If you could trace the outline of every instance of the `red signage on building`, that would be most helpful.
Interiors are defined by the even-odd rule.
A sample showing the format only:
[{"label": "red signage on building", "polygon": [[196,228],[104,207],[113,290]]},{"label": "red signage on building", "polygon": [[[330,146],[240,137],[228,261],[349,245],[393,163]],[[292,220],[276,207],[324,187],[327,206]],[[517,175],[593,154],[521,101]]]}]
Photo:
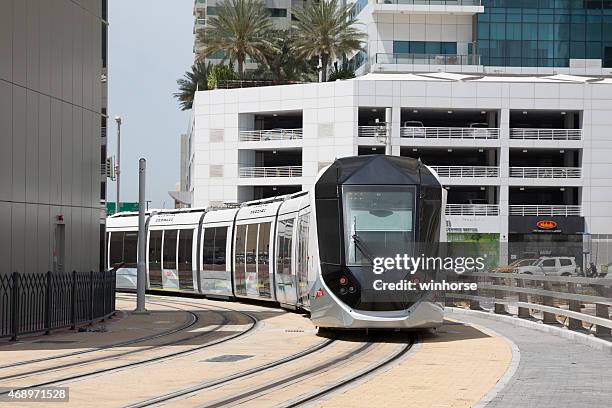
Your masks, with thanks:
[{"label": "red signage on building", "polygon": [[537,222],[537,227],[541,229],[548,230],[555,229],[557,226],[557,222],[550,220],[542,220]]}]

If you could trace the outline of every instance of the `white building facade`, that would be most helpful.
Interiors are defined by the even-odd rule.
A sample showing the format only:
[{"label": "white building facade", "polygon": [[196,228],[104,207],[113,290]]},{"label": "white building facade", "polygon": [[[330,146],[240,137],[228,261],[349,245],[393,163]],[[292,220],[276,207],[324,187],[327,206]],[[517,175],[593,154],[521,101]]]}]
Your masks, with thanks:
[{"label": "white building facade", "polygon": [[[419,158],[437,171],[448,191],[447,217],[449,230],[455,239],[482,239],[500,243],[525,242],[522,253],[509,253],[509,259],[545,255],[546,249],[530,255],[530,244],[603,243],[599,260],[612,260],[608,244],[612,238],[612,95],[612,38],[607,38],[612,21],[607,1],[566,5],[562,2],[535,2],[518,7],[510,1],[469,0],[437,1],[357,0],[352,12],[368,35],[363,50],[349,57],[358,75],[357,79],[333,82],[196,92],[189,138],[189,190],[193,207],[242,202],[311,188],[319,170],[338,157],[385,153],[384,136],[389,126],[392,155]],[[391,110],[391,121],[385,124],[385,111]],[[586,17],[598,24],[586,24]]]}]

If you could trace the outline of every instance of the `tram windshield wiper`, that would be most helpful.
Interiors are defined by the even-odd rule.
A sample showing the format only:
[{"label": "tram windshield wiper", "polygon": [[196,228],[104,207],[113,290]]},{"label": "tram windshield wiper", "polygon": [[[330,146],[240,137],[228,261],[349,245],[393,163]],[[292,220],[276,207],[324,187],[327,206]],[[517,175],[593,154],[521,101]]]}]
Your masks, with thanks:
[{"label": "tram windshield wiper", "polygon": [[370,252],[367,246],[361,239],[357,233],[357,222],[356,217],[354,217],[353,224],[353,231],[352,239],[356,248],[369,260],[372,265],[374,264],[374,257]]},{"label": "tram windshield wiper", "polygon": [[367,247],[356,233],[352,234],[352,238],[356,248],[372,263],[370,264],[374,264],[373,256],[372,256]]}]

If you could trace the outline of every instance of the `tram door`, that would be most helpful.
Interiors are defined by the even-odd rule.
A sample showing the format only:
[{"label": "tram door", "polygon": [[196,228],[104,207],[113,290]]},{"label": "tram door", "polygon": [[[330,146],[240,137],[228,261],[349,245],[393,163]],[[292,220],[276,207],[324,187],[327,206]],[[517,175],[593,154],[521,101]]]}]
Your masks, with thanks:
[{"label": "tram door", "polygon": [[308,248],[309,234],[309,213],[299,214],[297,225],[296,265],[297,293],[298,300],[296,304],[309,308],[310,304],[308,297],[308,271],[310,260]]},{"label": "tram door", "polygon": [[162,241],[162,287],[165,289],[179,289],[179,283],[177,267],[177,252],[178,230],[164,230]]},{"label": "tram door", "polygon": [[281,304],[294,305],[297,303],[297,282],[293,266],[294,259],[293,255],[294,237],[294,230],[295,218],[279,220],[277,224],[276,250],[276,293],[277,299]]}]

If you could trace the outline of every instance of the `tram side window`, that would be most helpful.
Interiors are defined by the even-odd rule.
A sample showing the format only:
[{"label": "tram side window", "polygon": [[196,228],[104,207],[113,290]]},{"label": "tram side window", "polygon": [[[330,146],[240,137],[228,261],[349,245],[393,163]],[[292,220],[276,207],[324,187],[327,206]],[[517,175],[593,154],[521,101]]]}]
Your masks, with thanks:
[{"label": "tram side window", "polygon": [[246,268],[246,272],[256,272],[256,252],[257,244],[258,224],[252,224],[247,226],[246,243],[246,249],[245,258]]},{"label": "tram side window", "polygon": [[193,229],[184,229],[179,232],[178,255],[179,285],[179,289],[193,290],[193,280],[192,261]]},{"label": "tram side window", "polygon": [[203,264],[202,266],[204,271],[212,271],[214,266],[214,260],[215,238],[215,228],[205,228],[204,232],[203,243]]},{"label": "tram side window", "polygon": [[278,222],[277,245],[277,251],[278,255],[277,260],[277,273],[282,274],[291,275],[291,248],[294,219],[289,219],[287,220],[282,220]]},{"label": "tram side window", "polygon": [[162,232],[161,230],[154,230],[150,231],[149,242],[149,284],[151,288],[162,288],[161,262],[161,254]]},{"label": "tram side window", "polygon": [[176,269],[176,250],[178,230],[164,230],[163,256],[163,269]]},{"label": "tram side window", "polygon": [[226,255],[227,233],[227,227],[211,227],[205,229],[204,233],[203,248],[203,271],[226,271]]},{"label": "tram side window", "polygon": [[134,231],[135,232],[125,232],[124,236],[123,251],[123,262],[125,263],[124,267],[129,268],[137,268],[137,253],[138,233]]},{"label": "tram side window", "polygon": [[110,235],[109,266],[112,268],[123,262],[123,238],[124,232],[111,232]]},{"label": "tram side window", "polygon": [[136,268],[137,260],[136,261],[137,253],[137,238],[138,240],[137,232],[112,232],[110,239],[110,268],[120,265],[126,268]]},{"label": "tram side window", "polygon": [[270,295],[269,257],[270,241],[270,234],[271,222],[259,224],[259,231],[257,251],[258,279],[259,295],[269,297]]},{"label": "tram side window", "polygon": [[215,271],[226,271],[226,256],[227,234],[227,227],[216,227],[215,230],[215,235],[214,258],[214,265],[213,267]]}]

